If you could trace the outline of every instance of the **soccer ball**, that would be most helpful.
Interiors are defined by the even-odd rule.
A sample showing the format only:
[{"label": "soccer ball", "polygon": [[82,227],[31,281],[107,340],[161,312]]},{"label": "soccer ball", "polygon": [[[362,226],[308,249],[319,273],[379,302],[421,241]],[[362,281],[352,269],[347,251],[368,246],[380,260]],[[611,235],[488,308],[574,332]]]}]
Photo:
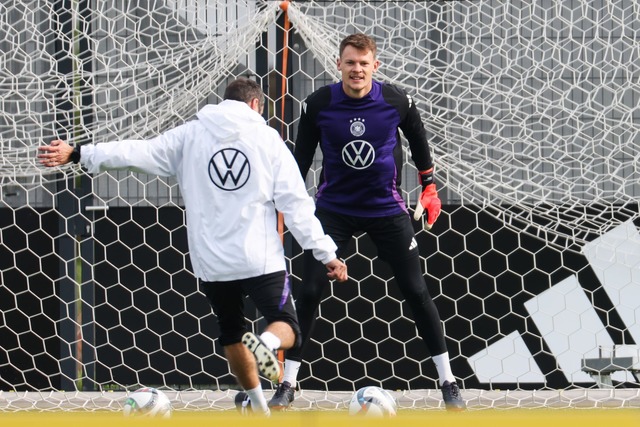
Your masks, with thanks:
[{"label": "soccer ball", "polygon": [[397,409],[397,403],[394,397],[387,391],[379,387],[373,386],[365,386],[356,391],[352,397],[349,406],[349,414],[353,415],[373,417],[391,417],[396,415]]},{"label": "soccer ball", "polygon": [[239,412],[243,415],[249,415],[252,411],[251,402],[249,396],[246,392],[241,391],[236,394],[234,399],[235,405]]},{"label": "soccer ball", "polygon": [[165,393],[157,389],[149,387],[145,387],[134,391],[127,398],[124,404],[123,411],[125,416],[134,416],[155,417],[170,418],[172,411],[171,402]]}]

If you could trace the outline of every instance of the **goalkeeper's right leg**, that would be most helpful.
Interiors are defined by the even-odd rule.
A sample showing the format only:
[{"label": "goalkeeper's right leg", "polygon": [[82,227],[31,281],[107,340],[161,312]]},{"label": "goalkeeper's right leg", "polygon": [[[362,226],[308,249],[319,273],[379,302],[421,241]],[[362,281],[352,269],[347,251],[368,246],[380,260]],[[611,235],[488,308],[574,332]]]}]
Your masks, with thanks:
[{"label": "goalkeeper's right leg", "polygon": [[[302,282],[295,303],[301,334],[301,340],[299,346],[287,350],[284,359],[290,363],[285,362],[285,377],[268,405],[274,409],[285,409],[290,406],[294,399],[294,393],[297,383],[297,374],[302,358],[303,352],[313,332],[318,314],[318,309],[323,296],[330,289],[325,266],[314,258],[311,251],[305,251],[303,255],[303,267]],[[316,215],[322,224],[324,230],[334,241],[338,247],[336,252],[339,258],[355,232],[352,218],[317,209]],[[291,367],[291,360],[298,366]],[[289,385],[285,385],[285,380]]]},{"label": "goalkeeper's right leg", "polygon": [[286,359],[302,361],[302,354],[309,340],[315,326],[319,306],[323,296],[323,293],[329,290],[329,280],[326,275],[326,269],[323,264],[315,259],[311,251],[304,251],[304,258],[302,284],[299,288],[299,292],[295,301],[295,306],[301,333],[301,340],[299,346],[287,350],[286,355]]},{"label": "goalkeeper's right leg", "polygon": [[278,384],[277,388],[274,394],[271,399],[268,403],[269,408],[273,410],[279,411],[288,409],[292,405],[295,398],[295,387],[291,385],[291,383],[287,381],[283,381],[282,383]]},{"label": "goalkeeper's right leg", "polygon": [[303,284],[296,300],[296,308],[301,334],[301,340],[299,346],[287,350],[285,354],[285,375],[268,404],[272,410],[285,410],[291,406],[295,398],[295,391],[297,383],[297,373],[302,362],[302,355],[305,347],[309,340],[315,325],[319,306],[324,291],[329,289],[329,281],[326,275],[326,268],[312,256],[311,251],[305,251],[304,255]]}]

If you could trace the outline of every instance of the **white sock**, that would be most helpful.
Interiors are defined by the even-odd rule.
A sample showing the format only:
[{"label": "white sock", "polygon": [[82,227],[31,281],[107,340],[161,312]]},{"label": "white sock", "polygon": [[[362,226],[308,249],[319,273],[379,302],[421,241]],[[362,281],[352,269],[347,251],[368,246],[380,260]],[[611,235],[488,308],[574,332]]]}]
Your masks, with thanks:
[{"label": "white sock", "polygon": [[250,399],[251,407],[254,413],[263,413],[266,415],[270,415],[270,410],[263,392],[261,384],[250,390],[245,390]]},{"label": "white sock", "polygon": [[448,351],[440,355],[432,356],[432,359],[436,367],[439,377],[439,382],[442,387],[444,381],[455,382],[455,378],[452,372],[450,364]]},{"label": "white sock", "polygon": [[295,388],[297,381],[297,376],[301,366],[301,361],[296,361],[285,359],[285,365],[283,377],[283,382],[286,381],[290,383],[292,388]]},{"label": "white sock", "polygon": [[274,334],[270,332],[266,331],[260,335],[260,337],[263,342],[270,350],[274,351],[279,349],[281,345],[281,340]]}]

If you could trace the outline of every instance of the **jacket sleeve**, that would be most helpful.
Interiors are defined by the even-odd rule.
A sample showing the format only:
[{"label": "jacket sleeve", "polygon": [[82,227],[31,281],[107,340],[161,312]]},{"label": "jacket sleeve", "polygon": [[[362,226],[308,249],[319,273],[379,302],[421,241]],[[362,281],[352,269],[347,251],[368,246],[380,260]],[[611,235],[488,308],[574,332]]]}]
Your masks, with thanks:
[{"label": "jacket sleeve", "polygon": [[182,125],[149,140],[126,140],[90,145],[83,145],[81,153],[81,163],[91,173],[97,173],[108,170],[127,170],[163,176],[175,176],[181,161],[184,136],[188,125]]},{"label": "jacket sleeve", "polygon": [[285,225],[303,249],[312,251],[315,258],[325,264],[336,258],[337,247],[329,235],[325,234],[321,225],[315,214],[315,204],[308,193],[293,156],[284,143],[280,141],[275,143],[274,155],[272,159],[274,182],[274,200],[276,209],[283,214]]}]

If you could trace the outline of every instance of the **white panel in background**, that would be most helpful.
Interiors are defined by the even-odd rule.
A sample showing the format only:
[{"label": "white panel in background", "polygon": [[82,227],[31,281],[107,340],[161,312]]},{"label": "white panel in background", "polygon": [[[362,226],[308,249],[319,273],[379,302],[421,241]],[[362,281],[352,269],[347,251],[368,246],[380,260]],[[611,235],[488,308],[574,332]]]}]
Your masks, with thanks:
[{"label": "white panel in background", "polygon": [[627,221],[604,235],[584,246],[582,251],[586,257],[607,294],[635,342],[640,344],[640,234],[632,221]]},{"label": "white panel in background", "polygon": [[581,371],[582,359],[599,357],[599,346],[606,347],[612,347],[613,343],[605,328],[577,280],[576,276],[571,276],[529,300],[524,304],[532,319],[551,352],[556,358],[559,367],[569,382],[594,382],[589,375]]},{"label": "white panel in background", "polygon": [[468,362],[481,383],[545,383],[545,378],[528,349],[519,333],[516,330],[508,335],[467,359]]}]

